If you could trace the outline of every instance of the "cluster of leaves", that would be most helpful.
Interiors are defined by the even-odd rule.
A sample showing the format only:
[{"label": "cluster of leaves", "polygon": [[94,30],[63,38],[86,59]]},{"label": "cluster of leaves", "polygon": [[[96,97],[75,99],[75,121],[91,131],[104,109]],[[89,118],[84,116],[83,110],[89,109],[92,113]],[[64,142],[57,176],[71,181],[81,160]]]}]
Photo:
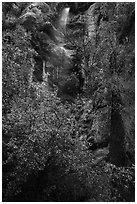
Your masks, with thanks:
[{"label": "cluster of leaves", "polygon": [[[63,158],[67,152],[71,140],[69,141],[70,134],[72,134],[73,128],[73,117],[70,121],[67,111],[65,113],[59,102],[57,106],[54,96],[47,95],[47,98],[43,102],[39,101],[33,101],[31,98],[27,97],[24,99],[19,98],[13,103],[11,111],[7,116],[7,120],[3,125],[4,132],[8,135],[9,139],[8,143],[6,144],[8,152],[7,151],[8,156],[5,162],[5,165],[9,165],[12,161],[12,165],[15,166],[14,170],[10,173],[9,178],[8,189],[8,193],[16,194],[20,190],[19,186],[26,181],[29,175],[34,171],[35,173],[39,170],[43,170],[46,163],[49,158],[53,158],[61,154]],[[67,116],[64,119],[64,114]],[[37,110],[36,107],[36,102],[37,104]]]},{"label": "cluster of leaves", "polygon": [[15,99],[17,95],[20,95],[21,97],[26,96],[28,88],[29,82],[32,66],[31,59],[33,52],[29,45],[29,38],[30,38],[29,34],[27,34],[23,28],[19,26],[17,30],[16,31],[12,31],[12,35],[10,30],[3,32],[3,42],[2,53],[3,73],[2,83],[3,87],[3,98],[2,96],[3,104],[3,113],[6,113],[11,106],[11,104],[14,97]]},{"label": "cluster of leaves", "polygon": [[[3,199],[7,201],[81,201],[93,197],[94,201],[98,199],[98,191],[95,194],[94,187],[99,188],[103,187],[105,179],[100,168],[93,167],[92,159],[93,155],[88,152],[86,145],[82,140],[79,140],[78,133],[77,122],[75,119],[74,108],[76,112],[77,107],[68,104],[64,105],[62,104],[55,94],[51,94],[44,86],[44,92],[42,92],[40,86],[39,90],[37,87],[35,100],[30,97],[16,99],[13,103],[11,111],[3,122],[3,129],[8,137],[8,141],[4,143],[4,154],[5,152],[3,163]],[[104,191],[110,191],[106,184],[105,190],[100,192],[100,201],[105,195],[105,199],[108,199]],[[3,135],[3,141],[4,139],[5,135]]]},{"label": "cluster of leaves", "polygon": [[111,187],[111,201],[116,202],[126,202],[130,200],[130,201],[134,201],[135,199],[135,167],[133,164],[132,166],[127,168],[123,167],[116,167],[116,166],[111,164],[107,164],[105,168],[106,168],[105,172],[109,172]]}]

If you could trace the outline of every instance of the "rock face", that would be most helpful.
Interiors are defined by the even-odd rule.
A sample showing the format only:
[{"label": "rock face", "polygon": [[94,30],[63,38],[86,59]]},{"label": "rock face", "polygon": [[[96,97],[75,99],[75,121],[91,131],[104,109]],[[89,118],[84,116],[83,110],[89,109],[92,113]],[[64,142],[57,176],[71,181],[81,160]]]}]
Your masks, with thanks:
[{"label": "rock face", "polygon": [[[113,78],[113,74],[118,68],[119,59],[118,56],[120,54],[111,48],[107,47],[103,51],[103,46],[109,46],[109,42],[104,42],[105,39],[111,38],[109,33],[109,29],[113,32],[111,25],[113,20],[117,21],[118,28],[114,25],[116,31],[114,39],[117,39],[117,49],[120,49],[122,43],[128,50],[129,46],[134,51],[134,5],[130,5],[126,4],[123,5],[126,10],[128,10],[128,15],[125,17],[120,17],[124,14],[119,14],[122,4],[112,3],[94,3],[86,12],[86,23],[87,34],[85,37],[85,42],[90,44],[90,50],[88,66],[88,73],[95,74],[95,71],[100,72],[100,79],[101,85],[97,81],[97,88],[93,91],[92,96],[93,102],[93,106],[96,110],[94,114],[92,113],[93,122],[89,132],[88,140],[90,144],[90,150],[97,149],[100,147],[103,147],[104,141],[108,141],[104,143],[109,146],[109,153],[108,158],[110,162],[118,166],[124,166],[128,165],[129,160],[126,151],[125,147],[125,143],[127,135],[126,131],[127,127],[125,125],[127,118],[124,119],[122,109],[128,109],[126,103],[123,104],[122,97],[119,89],[116,91],[114,91],[116,87],[112,87],[108,86],[105,80],[109,74],[109,78]],[[103,63],[103,59],[105,57],[109,59],[108,63]],[[118,26],[122,20],[123,22],[122,29]],[[129,32],[125,32],[125,28],[129,27]],[[107,57],[105,54],[107,49],[112,53],[107,53]],[[97,56],[99,60],[94,61],[95,55]],[[117,82],[116,82],[115,86],[119,86]],[[101,58],[102,55],[102,62],[99,61]],[[102,48],[102,50],[99,54],[99,52]],[[117,74],[119,78],[119,73],[117,73]],[[128,113],[131,115],[134,113]],[[130,139],[132,141],[132,135]],[[124,43],[127,41],[127,44]],[[132,70],[133,72],[134,66]],[[128,145],[129,148],[129,142]]]},{"label": "rock face", "polygon": [[[83,116],[86,118],[83,122],[85,128],[84,130],[86,134],[88,147],[90,151],[94,152],[96,160],[98,161],[98,153],[96,152],[101,151],[102,156],[101,160],[107,157],[105,156],[108,155],[109,135],[109,114],[110,110],[107,104],[102,97],[104,94],[104,89],[101,85],[101,87],[98,86],[92,94],[91,98],[93,99],[88,101],[83,109],[84,109]],[[87,44],[90,48],[91,49],[89,54],[87,66],[86,64],[84,65],[88,67],[87,68],[87,70],[92,68],[91,66],[93,57],[95,52],[98,45],[97,42],[98,28],[97,24],[98,16],[99,15],[95,13],[97,5],[95,2],[94,4],[90,6],[88,10],[85,13],[86,31],[86,35],[84,36],[85,44]],[[95,98],[100,100],[102,104],[98,105],[96,101],[94,101],[94,97]],[[90,82],[90,77],[88,75],[87,81],[87,85],[89,80]],[[92,70],[88,70],[91,71],[92,74]],[[99,98],[101,97],[102,99]]]},{"label": "rock face", "polygon": [[93,47],[96,45],[96,29],[97,31],[96,20],[97,16],[95,14],[95,10],[96,4],[93,4],[86,12],[86,19],[87,31],[88,35],[87,33],[88,41],[89,39]]}]

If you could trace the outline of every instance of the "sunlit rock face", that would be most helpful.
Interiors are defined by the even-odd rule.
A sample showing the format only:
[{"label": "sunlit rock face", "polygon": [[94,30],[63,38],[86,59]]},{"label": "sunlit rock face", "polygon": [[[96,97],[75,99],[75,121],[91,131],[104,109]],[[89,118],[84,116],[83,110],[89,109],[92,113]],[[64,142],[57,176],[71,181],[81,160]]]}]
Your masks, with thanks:
[{"label": "sunlit rock face", "polygon": [[[21,24],[29,31],[33,31],[33,29],[35,25],[38,21],[42,21],[41,22],[45,19],[42,18],[44,13],[45,15],[46,13],[45,17],[46,15],[47,17],[47,13],[50,13],[50,8],[47,3],[43,2],[33,2],[35,3],[30,3],[19,18],[17,23]],[[48,18],[47,19],[48,21]]]},{"label": "sunlit rock face", "polygon": [[92,41],[93,44],[95,44],[96,30],[96,26],[95,21],[96,23],[95,19],[96,21],[96,17],[94,13],[95,11],[95,4],[91,5],[93,6],[89,6],[91,7],[87,10],[86,15],[86,21],[87,19],[86,23],[87,23],[88,36]]}]

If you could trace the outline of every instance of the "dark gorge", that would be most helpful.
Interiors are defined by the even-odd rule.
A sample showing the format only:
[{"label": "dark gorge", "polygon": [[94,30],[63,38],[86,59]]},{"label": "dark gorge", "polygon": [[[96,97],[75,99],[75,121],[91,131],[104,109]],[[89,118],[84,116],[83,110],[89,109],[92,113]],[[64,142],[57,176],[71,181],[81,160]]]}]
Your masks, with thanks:
[{"label": "dark gorge", "polygon": [[2,2],[2,9],[2,132],[2,201],[7,202],[135,202],[135,197],[135,2],[129,2],[15,2]]}]

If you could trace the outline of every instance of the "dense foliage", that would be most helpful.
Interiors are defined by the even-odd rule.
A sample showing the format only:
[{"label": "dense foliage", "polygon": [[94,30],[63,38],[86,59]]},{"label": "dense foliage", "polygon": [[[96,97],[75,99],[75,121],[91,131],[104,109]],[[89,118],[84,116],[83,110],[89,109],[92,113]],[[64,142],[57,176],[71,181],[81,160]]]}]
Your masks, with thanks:
[{"label": "dense foliage", "polygon": [[[3,110],[2,120],[3,146],[3,201],[22,202],[80,202],[84,201],[99,202],[129,202],[135,200],[135,180],[134,151],[135,147],[134,136],[134,115],[135,53],[135,27],[134,23],[135,11],[135,3],[76,3],[44,3],[4,2],[3,6],[2,61],[3,70],[2,83],[3,88],[2,92]],[[70,17],[66,27],[60,26],[60,22],[62,18],[63,9],[70,7]]]}]

